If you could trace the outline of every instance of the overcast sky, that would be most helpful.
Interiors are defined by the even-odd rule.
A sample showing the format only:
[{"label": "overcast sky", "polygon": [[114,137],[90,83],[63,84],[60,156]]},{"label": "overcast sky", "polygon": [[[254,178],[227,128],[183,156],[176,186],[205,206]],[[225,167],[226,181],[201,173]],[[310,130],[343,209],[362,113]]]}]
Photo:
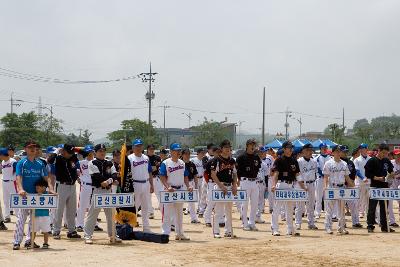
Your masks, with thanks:
[{"label": "overcast sky", "polygon": [[[100,80],[122,78],[148,71],[150,60],[157,74],[154,86],[155,96],[153,114],[157,126],[163,126],[163,114],[160,106],[164,104],[186,108],[234,113],[229,114],[188,111],[171,108],[167,110],[167,127],[188,127],[188,118],[181,112],[192,113],[192,125],[202,121],[204,117],[222,122],[227,115],[229,122],[243,121],[241,131],[260,132],[262,114],[262,87],[267,86],[267,112],[275,113],[267,116],[267,133],[284,132],[284,114],[278,113],[287,109],[302,113],[333,118],[320,118],[294,114],[303,119],[303,131],[322,131],[327,124],[342,121],[337,119],[345,108],[346,126],[351,127],[355,119],[399,113],[400,81],[400,0],[282,1],[257,1],[209,0],[195,1],[81,1],[7,1],[1,0],[0,5],[0,67],[20,72],[73,80]],[[109,132],[118,128],[121,120],[135,117],[147,121],[145,94],[148,86],[139,79],[103,84],[60,84],[29,81],[0,76],[0,100],[8,99],[12,90],[17,98],[36,102],[41,95],[44,104],[97,107],[138,107],[142,110],[87,110],[53,106],[55,116],[64,120],[64,127],[67,132],[79,133],[78,128],[89,128],[97,139],[103,137]],[[18,113],[35,109],[35,104],[24,103],[14,109]],[[299,123],[290,119],[290,134],[298,134]],[[3,101],[0,108],[0,117],[10,110],[10,103]]]}]

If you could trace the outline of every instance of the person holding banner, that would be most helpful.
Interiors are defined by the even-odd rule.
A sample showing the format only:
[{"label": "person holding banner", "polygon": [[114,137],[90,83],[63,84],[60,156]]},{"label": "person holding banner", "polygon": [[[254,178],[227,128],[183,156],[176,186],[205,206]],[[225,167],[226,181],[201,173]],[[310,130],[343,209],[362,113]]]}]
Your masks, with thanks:
[{"label": "person holding banner", "polygon": [[[189,185],[188,172],[183,161],[179,159],[182,149],[179,143],[173,143],[170,147],[171,154],[171,158],[165,160],[161,163],[160,170],[160,177],[166,191],[170,192],[174,192],[176,190],[185,190],[185,185],[189,192],[193,192],[193,188]],[[183,226],[183,203],[176,203],[165,203],[163,206],[162,231],[163,234],[170,235],[171,229],[171,218],[175,218],[175,224],[176,240],[190,240],[190,238],[184,235]]]},{"label": "person holding banner", "polygon": [[[390,186],[390,188],[394,189],[398,189],[400,186],[400,149],[396,149],[393,151],[393,155],[394,159],[391,161],[394,168],[394,177],[392,182]],[[389,212],[389,223],[391,227],[399,227],[399,225],[395,222],[395,218],[393,206],[394,201],[393,200],[389,200],[389,208],[388,206]],[[397,201],[399,206],[400,209],[400,201]]]},{"label": "person holding banner", "polygon": [[[392,178],[394,175],[393,168],[392,164],[388,158],[389,148],[387,144],[380,144],[379,146],[377,155],[368,160],[365,166],[365,174],[368,179],[371,179],[371,188],[388,188],[389,186],[387,181],[387,177]],[[367,227],[369,233],[374,232],[375,226],[375,216],[376,208],[379,202],[380,210],[380,226],[382,232],[394,232],[394,229],[388,227],[387,214],[387,204],[386,200],[369,199],[369,204],[368,208],[367,221],[368,226]]]},{"label": "person holding banner", "polygon": [[[333,158],[326,162],[323,170],[325,186],[325,190],[329,188],[345,188],[345,184],[346,182],[348,187],[354,187],[354,183],[349,176],[350,172],[346,162],[341,159],[341,146],[337,145],[332,147]],[[335,211],[335,205],[339,206],[337,212],[338,220],[338,234],[347,234],[349,233],[345,228],[344,200],[332,200],[330,201],[326,201],[326,206],[325,229],[327,234],[333,234],[332,229],[332,216]]]},{"label": "person holding banner", "polygon": [[[47,191],[51,194],[55,194],[53,187],[48,179],[48,175],[47,170],[43,163],[36,159],[37,142],[33,141],[29,141],[23,146],[28,156],[18,162],[16,167],[17,189],[19,195],[25,197],[29,194],[35,194],[36,190],[35,183],[43,178],[47,181],[49,190]],[[22,240],[24,233],[24,226],[28,215],[33,216],[30,209],[20,209],[18,215],[15,232],[14,233],[13,250],[19,250]],[[27,233],[26,238],[25,247],[27,248],[31,247],[31,235]],[[31,226],[32,228],[31,221],[28,225],[28,233],[31,233]],[[36,248],[40,247],[35,244],[32,245]]]},{"label": "person holding banner", "polygon": [[[298,161],[292,157],[293,149],[293,144],[289,141],[285,141],[282,145],[283,153],[281,157],[275,160],[273,169],[274,171],[274,178],[273,176],[271,191],[275,194],[276,189],[293,189],[296,181],[296,177],[300,172]],[[293,202],[289,201],[275,201],[275,206],[274,206],[271,220],[272,236],[280,236],[278,219],[281,212],[282,205],[285,209],[285,214],[287,226],[287,235],[296,235],[296,236],[300,235],[293,230]],[[302,184],[304,187],[304,183],[299,183]]]},{"label": "person holding banner", "polygon": [[[231,190],[233,195],[237,195],[237,173],[235,165],[235,160],[231,156],[231,144],[229,140],[224,140],[220,146],[221,150],[221,154],[216,158],[212,159],[211,164],[211,177],[215,183],[214,190],[222,190],[225,195]],[[232,219],[232,202],[215,202],[213,225],[213,232],[214,238],[221,238],[220,234],[219,223],[222,219],[225,213],[225,232],[224,237],[233,238]]]},{"label": "person holding banner", "polygon": [[[93,190],[92,195],[92,200],[94,194],[98,194],[111,193],[111,186],[116,179],[117,181],[117,173],[115,167],[112,162],[105,159],[106,153],[106,148],[104,144],[97,144],[94,148],[95,154],[95,158],[89,162],[89,174],[91,175],[92,181]],[[92,237],[96,224],[98,216],[101,210],[100,208],[96,208],[93,200],[91,204],[84,227],[84,234],[85,244],[93,244]],[[108,237],[110,237],[110,242],[122,242],[117,236],[114,241],[112,237],[113,229],[112,230],[113,225],[112,208],[105,208],[104,212],[106,216]]]},{"label": "person holding banner", "polygon": [[[236,161],[237,165],[237,173],[241,188],[242,189],[247,191],[247,197],[251,199],[242,203],[241,214],[241,218],[244,231],[258,231],[255,225],[255,221],[258,205],[259,196],[258,179],[258,174],[261,167],[261,160],[259,156],[255,152],[257,143],[255,139],[249,139],[246,143],[246,151],[238,157]],[[249,201],[250,203],[250,213],[248,218],[248,211]]]},{"label": "person holding banner", "polygon": [[151,164],[147,155],[142,154],[143,148],[143,141],[140,139],[136,139],[132,142],[133,148],[133,154],[129,155],[128,158],[131,164],[131,169],[133,180],[134,193],[135,203],[135,207],[138,212],[141,206],[141,212],[143,228],[143,232],[151,232],[150,227],[149,219],[150,213],[149,214],[150,207],[149,207],[151,195],[154,191],[153,183],[152,168]]},{"label": "person holding banner", "polygon": [[[299,158],[298,161],[300,172],[297,178],[297,183],[296,187],[300,189],[306,188],[309,197],[306,203],[306,207],[308,224],[308,229],[315,230],[319,229],[315,225],[314,213],[315,203],[315,183],[317,175],[317,162],[312,158],[313,148],[312,144],[307,144],[302,147],[302,153],[303,157]],[[302,216],[304,212],[304,202],[296,202],[295,217],[296,230],[301,230]]]}]

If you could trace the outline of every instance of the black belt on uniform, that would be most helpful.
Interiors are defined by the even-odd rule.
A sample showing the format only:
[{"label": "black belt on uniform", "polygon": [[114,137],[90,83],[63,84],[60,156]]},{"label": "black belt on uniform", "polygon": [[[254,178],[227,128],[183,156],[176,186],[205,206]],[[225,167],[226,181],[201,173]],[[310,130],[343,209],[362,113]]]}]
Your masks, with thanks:
[{"label": "black belt on uniform", "polygon": [[337,184],[333,183],[332,186],[342,187],[345,185],[343,184]]},{"label": "black belt on uniform", "polygon": [[64,182],[56,181],[57,183],[65,185],[74,185],[75,184],[75,180],[73,183],[68,182]]},{"label": "black belt on uniform", "polygon": [[225,186],[232,186],[232,183],[222,182],[221,183]]},{"label": "black belt on uniform", "polygon": [[133,180],[133,182],[140,183],[145,183],[150,180],[148,179],[144,180]]},{"label": "black belt on uniform", "polygon": [[315,180],[311,180],[313,181],[305,181],[306,184],[310,184],[315,182]]},{"label": "black belt on uniform", "polygon": [[170,187],[174,188],[175,189],[180,189],[184,186],[180,185],[182,186],[175,186],[171,185]]},{"label": "black belt on uniform", "polygon": [[257,183],[263,183],[265,181],[258,180]]},{"label": "black belt on uniform", "polygon": [[87,185],[92,186],[92,183],[90,183],[82,182],[83,185]]},{"label": "black belt on uniform", "polygon": [[254,181],[258,180],[258,178],[242,178],[242,180]]},{"label": "black belt on uniform", "polygon": [[4,182],[9,182],[13,180],[11,180],[1,180]]}]

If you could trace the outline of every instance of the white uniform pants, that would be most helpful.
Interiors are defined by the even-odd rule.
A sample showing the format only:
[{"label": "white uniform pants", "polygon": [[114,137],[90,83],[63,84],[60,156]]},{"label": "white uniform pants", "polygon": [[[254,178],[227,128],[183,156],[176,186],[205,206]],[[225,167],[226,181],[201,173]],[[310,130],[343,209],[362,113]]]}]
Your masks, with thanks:
[{"label": "white uniform pants", "polygon": [[208,188],[208,184],[203,177],[202,179],[201,177],[201,184],[199,180],[199,214],[204,214],[204,212],[205,212],[208,200],[208,193],[207,195]]},{"label": "white uniform pants", "polygon": [[[392,224],[396,222],[395,220],[395,216],[393,208],[393,200],[389,200],[388,203],[389,220],[389,224]],[[390,188],[397,189],[399,189],[398,188],[400,184],[400,179],[394,179],[392,184],[391,184]],[[398,201],[399,207],[400,209],[400,201]]]},{"label": "white uniform pants", "polygon": [[359,205],[358,200],[351,200],[347,201],[348,206],[351,213],[352,221],[352,223],[353,225],[358,224],[360,223],[359,218]]},{"label": "white uniform pants", "polygon": [[[275,207],[274,205],[271,221],[271,227],[273,232],[278,232],[279,230],[279,225],[278,220],[281,213],[281,208],[284,207],[287,227],[287,233],[292,234],[293,230],[293,206],[295,202],[289,201],[275,201]],[[285,182],[281,182],[279,180],[276,185],[276,189],[291,189],[293,188],[293,184],[289,184]]]},{"label": "white uniform pants", "polygon": [[[314,214],[315,202],[315,182],[311,183],[305,183],[306,188],[307,186],[308,192],[308,197],[309,195],[308,201],[304,202],[298,202],[296,203],[295,216],[295,224],[297,225],[301,225],[302,221],[302,214],[305,212],[304,207],[306,206],[307,217],[308,225],[310,226],[314,226],[315,224]],[[300,188],[299,185],[298,188]]]},{"label": "white uniform pants", "polygon": [[258,205],[256,216],[257,218],[261,218],[262,213],[264,213],[265,203],[265,199],[266,185],[264,180],[262,181],[257,181],[258,189],[259,190]]},{"label": "white uniform pants", "polygon": [[[196,211],[195,202],[188,202],[188,209],[190,214],[191,220],[192,221],[197,221],[198,219]],[[193,181],[189,181],[189,185],[193,188],[195,188],[195,182]]]},{"label": "white uniform pants", "polygon": [[207,204],[206,209],[204,215],[205,223],[211,223],[211,218],[212,212],[215,206],[215,203],[211,200],[212,198],[212,190],[214,189],[215,183],[213,182],[208,182],[207,185]]},{"label": "white uniform pants", "polygon": [[322,204],[324,192],[324,181],[323,177],[319,177],[321,178],[317,178],[315,184],[315,202],[316,200],[315,207],[315,214],[316,216],[320,216],[322,211]]},{"label": "white uniform pants", "polygon": [[274,193],[272,193],[271,189],[272,185],[272,182],[273,178],[271,177],[269,177],[268,180],[268,201],[269,209],[270,213],[272,211],[274,206],[275,206],[274,199],[275,201],[275,197]]},{"label": "white uniform pants", "polygon": [[14,181],[2,181],[3,194],[4,212],[4,218],[10,218],[10,213],[11,209],[10,208],[10,204],[11,194],[15,194],[17,193],[16,188],[16,182]]},{"label": "white uniform pants", "polygon": [[345,228],[345,217],[344,213],[345,205],[345,201],[341,200],[328,200],[330,201],[325,201],[326,208],[325,223],[325,229],[328,230],[332,230],[332,219],[335,208],[336,204],[338,208],[337,210],[338,226],[338,230],[344,230]]},{"label": "white uniform pants", "polygon": [[[183,203],[167,203],[162,205],[162,234],[170,235],[171,229],[171,222],[174,221],[175,225],[175,232],[177,236],[182,235],[184,234],[183,227]],[[184,188],[184,185],[180,187]]]},{"label": "white uniform pants", "polygon": [[91,200],[93,189],[93,187],[84,183],[83,182],[80,186],[80,190],[78,207],[77,211],[76,220],[76,226],[79,227],[83,227],[84,225],[84,221],[85,215],[89,208],[90,208]]},{"label": "white uniform pants", "polygon": [[[246,190],[247,194],[247,201],[242,204],[241,214],[243,227],[247,227],[249,225],[255,225],[256,212],[257,212],[259,196],[259,190],[258,185],[256,180],[252,181],[248,180],[247,179],[243,177],[241,180],[241,188],[242,190]],[[250,209],[249,220],[247,220],[248,209],[248,205],[250,201]]]},{"label": "white uniform pants", "polygon": [[[215,205],[215,211],[212,223],[213,230],[213,234],[220,234],[220,230],[219,225],[225,214],[225,233],[229,233],[232,234],[232,209],[233,203],[231,202],[216,202]],[[231,190],[233,188],[230,186],[226,186],[227,190]],[[214,188],[216,190],[220,189],[216,184]]]},{"label": "white uniform pants", "polygon": [[161,211],[160,196],[160,192],[163,191],[164,187],[159,177],[158,176],[153,179],[154,185],[154,192],[158,200],[158,207]]},{"label": "white uniform pants", "polygon": [[359,187],[360,194],[359,205],[359,213],[363,215],[365,215],[366,214],[368,209],[369,195],[369,183],[367,184],[358,177],[356,177],[355,184],[355,185]]},{"label": "white uniform pants", "polygon": [[135,205],[137,212],[139,209],[140,206],[141,208],[142,222],[143,227],[143,231],[150,231],[149,216],[149,199],[151,198],[150,189],[150,185],[149,181],[147,181],[143,183],[135,182],[133,183],[134,191]]},{"label": "white uniform pants", "polygon": [[16,228],[14,234],[14,240],[13,244],[20,244],[22,241],[24,233],[24,228],[26,220],[29,215],[30,218],[28,224],[28,231],[26,235],[26,243],[30,242],[31,234],[31,228],[32,224],[31,219],[31,210],[27,209],[19,209],[18,214],[18,216],[16,224]]}]

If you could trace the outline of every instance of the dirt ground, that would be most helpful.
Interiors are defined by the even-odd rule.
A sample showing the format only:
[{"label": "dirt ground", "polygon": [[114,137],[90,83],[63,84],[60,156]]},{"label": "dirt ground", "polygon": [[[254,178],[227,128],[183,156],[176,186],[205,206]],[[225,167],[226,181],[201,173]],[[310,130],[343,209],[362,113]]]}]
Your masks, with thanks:
[{"label": "dirt ground", "polygon": [[[16,217],[12,216],[12,223],[7,225],[10,230],[0,233],[0,267],[11,266],[109,266],[113,264],[120,266],[265,266],[271,265],[288,266],[400,266],[400,229],[395,233],[385,234],[378,231],[373,234],[368,234],[365,228],[356,230],[349,229],[350,234],[346,236],[326,235],[323,229],[323,218],[319,219],[317,226],[321,229],[316,231],[306,230],[300,230],[301,237],[290,237],[284,236],[272,237],[270,227],[270,214],[262,215],[267,223],[257,225],[259,232],[246,232],[241,229],[238,214],[235,209],[233,225],[237,239],[213,239],[211,228],[207,228],[204,224],[198,225],[191,225],[189,216],[184,216],[184,230],[191,240],[186,242],[175,241],[172,234],[170,244],[158,244],[139,241],[125,241],[121,244],[115,245],[109,244],[106,232],[95,232],[93,245],[85,245],[83,240],[68,240],[64,231],[61,240],[54,240],[50,237],[50,250],[26,250],[12,251],[12,245],[14,225]],[[160,233],[161,217],[160,211],[156,210],[155,219],[151,220],[152,230]],[[106,229],[104,213],[100,214],[102,220],[100,226]],[[41,245],[44,239],[40,234],[35,241]],[[281,233],[286,233],[285,224],[281,222]],[[347,217],[347,224],[351,226],[351,218]],[[153,202],[156,207],[155,196]],[[364,225],[366,220],[361,220]]]}]

